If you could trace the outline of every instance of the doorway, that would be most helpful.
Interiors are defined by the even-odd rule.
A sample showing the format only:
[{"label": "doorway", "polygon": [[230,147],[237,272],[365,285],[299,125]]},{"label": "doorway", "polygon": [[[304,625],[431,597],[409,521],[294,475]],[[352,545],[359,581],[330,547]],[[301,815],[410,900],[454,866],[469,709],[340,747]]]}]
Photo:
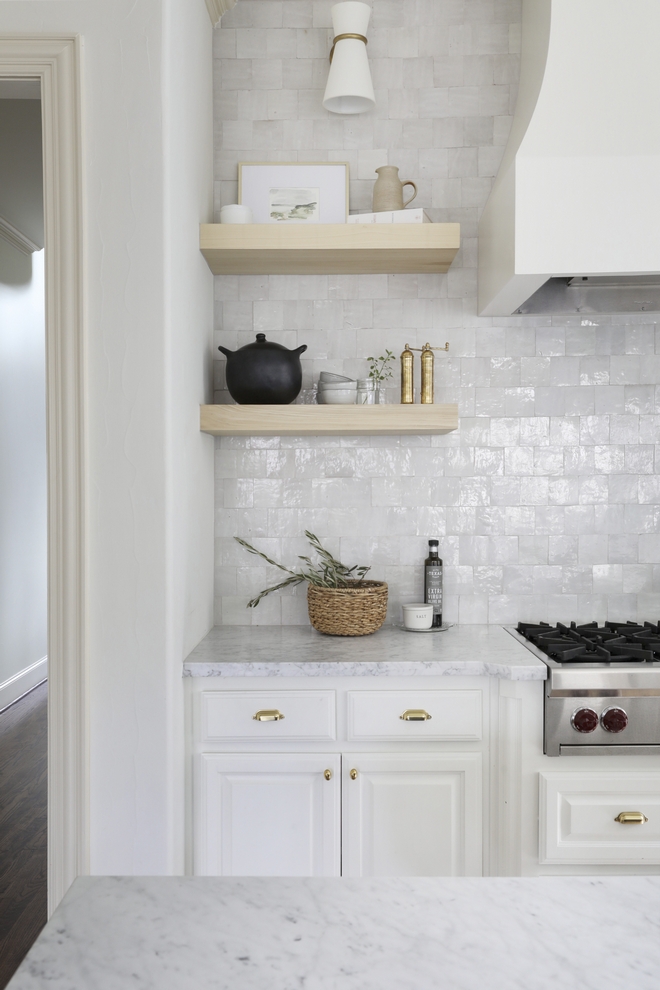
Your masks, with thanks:
[{"label": "doorway", "polygon": [[54,910],[74,878],[88,871],[87,753],[86,602],[85,539],[86,527],[84,361],[84,318],[82,153],[80,98],[80,39],[76,37],[0,38],[0,82],[33,80],[40,87],[42,112],[46,382],[46,417],[48,549],[47,581],[48,671],[48,912]]},{"label": "doorway", "polygon": [[47,500],[46,455],[44,243],[41,99],[39,80],[0,80],[0,712],[45,679],[47,648]]},{"label": "doorway", "polygon": [[47,503],[44,249],[42,134],[40,80],[0,80],[0,832],[0,987],[4,986],[36,938],[47,917],[46,863],[47,859]]}]

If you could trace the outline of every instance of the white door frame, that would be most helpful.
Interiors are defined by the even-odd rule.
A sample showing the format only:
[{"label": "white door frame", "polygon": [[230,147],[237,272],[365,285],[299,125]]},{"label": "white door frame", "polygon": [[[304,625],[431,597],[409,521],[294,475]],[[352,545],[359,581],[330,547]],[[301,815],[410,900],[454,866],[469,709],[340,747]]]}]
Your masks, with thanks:
[{"label": "white door frame", "polygon": [[74,37],[0,36],[0,78],[40,78],[42,91],[46,295],[46,356],[48,491],[48,899],[50,915],[76,876],[89,872],[86,599],[86,539],[85,342],[80,38]]}]

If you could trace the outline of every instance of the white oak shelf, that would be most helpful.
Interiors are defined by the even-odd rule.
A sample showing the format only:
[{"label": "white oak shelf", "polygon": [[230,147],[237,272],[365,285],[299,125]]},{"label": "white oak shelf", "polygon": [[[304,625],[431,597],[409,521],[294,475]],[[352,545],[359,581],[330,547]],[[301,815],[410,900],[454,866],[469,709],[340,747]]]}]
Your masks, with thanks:
[{"label": "white oak shelf", "polygon": [[446,273],[460,247],[460,225],[456,223],[420,223],[416,224],[337,224],[333,225],[217,224],[202,224],[200,230],[200,248],[212,272],[217,275],[226,274],[355,274]]},{"label": "white oak shelf", "polygon": [[404,435],[446,434],[458,429],[458,406],[453,404],[428,404],[359,406],[355,405],[204,405],[200,407],[200,429],[215,436],[251,436],[356,435]]}]

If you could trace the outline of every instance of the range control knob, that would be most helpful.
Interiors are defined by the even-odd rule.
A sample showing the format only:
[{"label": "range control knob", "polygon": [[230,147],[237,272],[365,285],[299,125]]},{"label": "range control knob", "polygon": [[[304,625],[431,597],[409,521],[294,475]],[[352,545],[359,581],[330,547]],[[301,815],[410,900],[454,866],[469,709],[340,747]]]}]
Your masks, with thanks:
[{"label": "range control knob", "polygon": [[617,733],[622,731],[628,726],[628,718],[627,714],[622,708],[616,707],[609,707],[602,712],[600,719],[603,728],[610,733]]},{"label": "range control knob", "polygon": [[589,708],[578,708],[571,717],[571,724],[574,730],[583,733],[589,733],[595,731],[599,721],[597,713],[593,710]]}]

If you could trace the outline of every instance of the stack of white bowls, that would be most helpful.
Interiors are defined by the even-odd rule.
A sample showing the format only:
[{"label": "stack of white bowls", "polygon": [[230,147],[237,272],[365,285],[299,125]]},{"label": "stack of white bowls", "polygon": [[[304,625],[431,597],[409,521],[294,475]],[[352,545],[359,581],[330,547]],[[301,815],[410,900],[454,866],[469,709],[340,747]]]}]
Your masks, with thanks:
[{"label": "stack of white bowls", "polygon": [[320,372],[317,399],[317,404],[355,404],[357,400],[357,381],[343,376],[328,372]]}]

